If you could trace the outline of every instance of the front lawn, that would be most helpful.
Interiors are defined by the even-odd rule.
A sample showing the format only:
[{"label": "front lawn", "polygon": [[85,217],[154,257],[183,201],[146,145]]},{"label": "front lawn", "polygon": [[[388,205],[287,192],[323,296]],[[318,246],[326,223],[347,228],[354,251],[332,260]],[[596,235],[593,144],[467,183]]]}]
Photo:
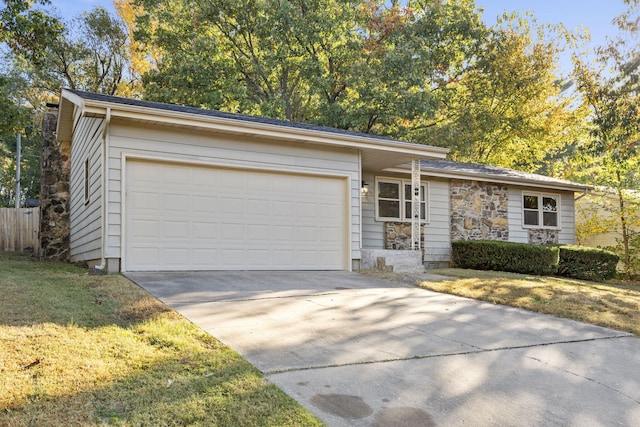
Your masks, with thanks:
[{"label": "front lawn", "polygon": [[611,281],[603,283],[547,276],[532,276],[512,273],[458,269],[429,270],[429,273],[451,276],[451,280],[435,281],[420,281],[419,286],[430,290],[452,294],[525,309],[533,311],[576,320],[632,333],[640,336],[640,284],[633,284]]},{"label": "front lawn", "polygon": [[159,302],[122,276],[89,276],[85,270],[65,263],[38,262],[27,256],[0,252],[0,426],[116,425],[123,426],[182,426],[186,425],[229,426],[307,426],[322,425],[320,421],[262,376],[260,372],[233,351]]}]

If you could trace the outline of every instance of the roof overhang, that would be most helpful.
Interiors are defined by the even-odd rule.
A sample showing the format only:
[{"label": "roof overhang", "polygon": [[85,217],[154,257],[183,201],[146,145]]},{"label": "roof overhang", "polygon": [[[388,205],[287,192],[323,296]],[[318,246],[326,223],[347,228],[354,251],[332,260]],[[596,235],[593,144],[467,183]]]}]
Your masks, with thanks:
[{"label": "roof overhang", "polygon": [[[540,174],[540,178],[526,178],[522,177],[514,178],[492,174],[469,172],[470,173],[443,171],[435,168],[421,167],[421,174],[432,177],[437,177],[449,179],[460,179],[489,182],[503,184],[526,187],[534,187],[560,191],[581,192],[586,192],[594,188],[592,186],[564,181],[548,179]],[[412,172],[409,168],[405,166],[395,167],[385,169],[386,172],[401,173],[405,174]]]},{"label": "roof overhang", "polygon": [[444,159],[450,150],[444,148],[354,133],[336,133],[315,129],[302,128],[223,117],[219,117],[124,104],[116,102],[108,102],[84,98],[64,88],[61,95],[57,134],[60,141],[71,141],[77,111],[83,116],[98,117],[106,117],[108,110],[112,120],[120,119],[168,126],[209,130],[221,133],[257,137],[263,139],[298,142],[340,148],[360,149],[363,169],[381,170],[390,167],[397,166],[415,159]]}]

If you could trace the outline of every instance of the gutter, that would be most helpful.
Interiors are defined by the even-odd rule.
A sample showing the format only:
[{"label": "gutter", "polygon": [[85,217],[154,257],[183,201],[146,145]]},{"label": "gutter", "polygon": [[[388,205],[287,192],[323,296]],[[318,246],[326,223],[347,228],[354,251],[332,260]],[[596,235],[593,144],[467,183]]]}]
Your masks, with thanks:
[{"label": "gutter", "polygon": [[587,188],[588,189],[584,189],[583,193],[577,197],[575,199],[574,197],[574,202],[579,200],[588,195],[589,194],[591,189]]},{"label": "gutter", "polygon": [[91,114],[100,115],[106,110],[113,109],[112,115],[128,119],[152,122],[166,123],[171,122],[178,125],[203,128],[212,127],[218,130],[236,134],[248,134],[275,137],[281,140],[292,139],[324,145],[347,147],[361,149],[372,149],[384,151],[399,151],[416,156],[424,156],[444,159],[448,153],[449,149],[366,135],[337,133],[325,131],[320,129],[307,129],[303,127],[297,127],[225,117],[202,115],[179,111],[166,110],[132,105],[85,99],[75,95],[80,100],[84,102],[84,111]]},{"label": "gutter", "polygon": [[[576,192],[581,191],[587,192],[592,188],[589,186],[568,182],[564,183],[560,182],[552,182],[544,180],[523,179],[504,177],[496,175],[461,173],[442,172],[435,170],[422,168],[421,175],[450,179],[461,179],[483,181],[495,183],[528,187],[548,188],[555,190]],[[402,168],[389,168],[384,170],[385,172],[411,174],[410,170]]]},{"label": "gutter", "polygon": [[101,231],[102,235],[100,264],[94,267],[97,273],[101,274],[103,273],[107,263],[106,257],[107,243],[107,234],[108,196],[108,176],[108,158],[107,158],[109,151],[109,129],[111,118],[111,108],[107,106],[103,130],[102,159],[102,198]]}]

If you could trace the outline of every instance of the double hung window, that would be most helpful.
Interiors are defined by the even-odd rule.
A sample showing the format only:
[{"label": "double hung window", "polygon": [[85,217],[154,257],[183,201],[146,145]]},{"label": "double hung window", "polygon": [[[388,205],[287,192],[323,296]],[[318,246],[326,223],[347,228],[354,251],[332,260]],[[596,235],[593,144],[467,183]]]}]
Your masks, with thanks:
[{"label": "double hung window", "polygon": [[[412,217],[412,185],[410,181],[405,180],[383,179],[378,179],[376,182],[376,219],[381,220],[404,221],[410,221]],[[421,183],[420,188],[420,221],[427,221],[427,191],[428,187],[426,183]]]},{"label": "double hung window", "polygon": [[555,228],[559,227],[559,213],[560,199],[558,195],[537,194],[523,193],[523,222],[525,227],[543,228],[547,227],[551,228]]}]

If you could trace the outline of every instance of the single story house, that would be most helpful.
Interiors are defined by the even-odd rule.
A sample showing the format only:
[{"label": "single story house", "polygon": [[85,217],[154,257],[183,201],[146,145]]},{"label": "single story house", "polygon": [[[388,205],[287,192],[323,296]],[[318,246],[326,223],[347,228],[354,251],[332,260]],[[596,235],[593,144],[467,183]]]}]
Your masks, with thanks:
[{"label": "single story house", "polygon": [[[575,243],[574,193],[587,191],[590,187],[556,179],[495,167],[446,161],[447,149],[325,127],[63,89],[52,144],[61,150],[62,169],[68,169],[68,185],[57,185],[50,176],[43,184],[43,237],[56,235],[47,229],[65,214],[52,221],[46,212],[62,211],[62,201],[46,202],[45,198],[68,198],[68,259],[107,271],[240,270],[350,270],[383,265],[400,269],[407,257],[431,267],[448,264],[452,239],[491,239],[537,243]],[[421,251],[412,246],[412,226],[420,229]]]}]

